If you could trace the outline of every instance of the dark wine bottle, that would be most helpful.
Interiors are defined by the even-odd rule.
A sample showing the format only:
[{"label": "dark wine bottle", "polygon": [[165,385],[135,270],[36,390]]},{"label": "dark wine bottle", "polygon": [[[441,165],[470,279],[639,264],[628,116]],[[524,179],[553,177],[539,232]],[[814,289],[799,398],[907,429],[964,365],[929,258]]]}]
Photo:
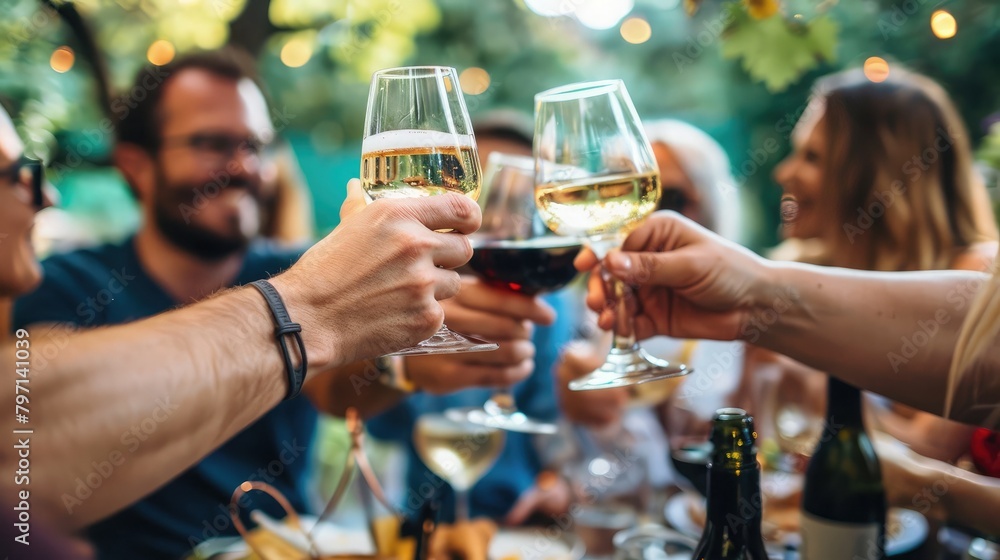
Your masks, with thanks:
[{"label": "dark wine bottle", "polygon": [[755,445],[756,434],[753,428],[753,420],[744,410],[736,408],[725,408],[717,411],[714,419],[711,438],[713,449],[708,467],[707,510],[705,527],[692,560],[768,560],[761,533],[762,497],[760,486],[760,467],[757,461]]},{"label": "dark wine bottle", "polygon": [[801,560],[880,560],[884,558],[885,529],[887,505],[878,459],[863,424],[861,394],[858,389],[831,376],[828,382],[828,406],[824,433],[814,452],[807,469],[803,493],[801,529],[802,539]]}]

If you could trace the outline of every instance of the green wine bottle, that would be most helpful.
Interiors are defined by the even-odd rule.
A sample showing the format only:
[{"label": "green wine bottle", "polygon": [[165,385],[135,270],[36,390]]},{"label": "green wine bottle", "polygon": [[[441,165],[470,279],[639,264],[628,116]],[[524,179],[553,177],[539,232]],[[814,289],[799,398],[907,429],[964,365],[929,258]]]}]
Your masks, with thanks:
[{"label": "green wine bottle", "polygon": [[753,420],[744,410],[736,408],[726,408],[716,411],[711,436],[713,448],[708,468],[707,511],[705,527],[692,560],[767,560],[761,530],[762,496],[760,489],[760,467],[757,461],[755,445],[756,434],[753,428]]},{"label": "green wine bottle", "polygon": [[880,560],[884,558],[884,540],[887,505],[879,464],[871,441],[865,431],[862,419],[861,393],[858,389],[831,376],[828,382],[828,406],[826,418],[826,429],[814,452],[806,472],[803,494],[801,527],[802,541],[801,560]]}]

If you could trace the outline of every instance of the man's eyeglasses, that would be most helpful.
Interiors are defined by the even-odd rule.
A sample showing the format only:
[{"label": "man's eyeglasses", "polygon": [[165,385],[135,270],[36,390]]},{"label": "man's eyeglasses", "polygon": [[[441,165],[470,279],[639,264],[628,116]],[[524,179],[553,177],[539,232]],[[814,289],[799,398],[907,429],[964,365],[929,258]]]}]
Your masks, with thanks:
[{"label": "man's eyeglasses", "polygon": [[28,158],[22,155],[15,163],[4,169],[0,169],[0,178],[6,179],[15,187],[20,187],[30,191],[31,203],[38,208],[42,208],[44,201],[43,187],[44,183],[44,167],[42,162]]},{"label": "man's eyeglasses", "polygon": [[162,147],[169,147],[178,146],[188,148],[206,158],[210,158],[216,161],[230,161],[238,152],[244,155],[261,157],[271,144],[253,136],[247,137],[234,136],[223,134],[197,133],[192,135],[167,138],[162,141]]}]

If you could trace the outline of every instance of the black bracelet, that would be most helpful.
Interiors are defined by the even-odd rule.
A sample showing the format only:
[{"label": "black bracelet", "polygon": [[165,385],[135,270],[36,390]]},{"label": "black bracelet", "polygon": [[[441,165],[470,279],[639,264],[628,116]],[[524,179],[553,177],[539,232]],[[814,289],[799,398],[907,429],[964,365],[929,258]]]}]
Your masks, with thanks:
[{"label": "black bracelet", "polygon": [[[280,346],[285,364],[289,385],[285,400],[291,399],[298,395],[303,384],[307,365],[306,350],[300,334],[302,329],[300,324],[292,322],[281,298],[274,286],[265,280],[259,280],[251,283],[264,297],[276,322],[275,334]],[[297,343],[301,362],[299,366],[295,367],[286,342],[286,335],[292,335]]]}]

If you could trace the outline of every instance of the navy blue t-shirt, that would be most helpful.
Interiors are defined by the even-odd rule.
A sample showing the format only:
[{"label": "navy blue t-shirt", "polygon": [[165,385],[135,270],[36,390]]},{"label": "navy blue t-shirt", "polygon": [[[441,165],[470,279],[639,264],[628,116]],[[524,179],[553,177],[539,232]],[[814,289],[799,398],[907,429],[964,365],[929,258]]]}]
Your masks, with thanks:
[{"label": "navy blue t-shirt", "polygon": [[[199,542],[215,536],[237,534],[226,510],[234,489],[244,480],[261,480],[275,486],[300,513],[306,509],[304,484],[318,413],[307,398],[302,396],[281,404],[198,463],[135,504],[89,527],[86,532],[100,559],[176,559],[186,554]],[[44,280],[39,289],[15,302],[14,329],[39,323],[70,323],[84,328],[125,323],[164,312],[180,305],[149,277],[140,264],[131,238],[123,243],[52,256],[43,262]],[[249,248],[242,268],[234,284],[243,284],[275,274],[291,266],[301,252],[281,250],[260,242]],[[143,442],[125,426],[120,451],[126,460]],[[282,510],[267,497],[256,496],[251,506],[283,518]],[[105,482],[114,485],[113,472]],[[170,414],[186,414],[181,409]]]}]

